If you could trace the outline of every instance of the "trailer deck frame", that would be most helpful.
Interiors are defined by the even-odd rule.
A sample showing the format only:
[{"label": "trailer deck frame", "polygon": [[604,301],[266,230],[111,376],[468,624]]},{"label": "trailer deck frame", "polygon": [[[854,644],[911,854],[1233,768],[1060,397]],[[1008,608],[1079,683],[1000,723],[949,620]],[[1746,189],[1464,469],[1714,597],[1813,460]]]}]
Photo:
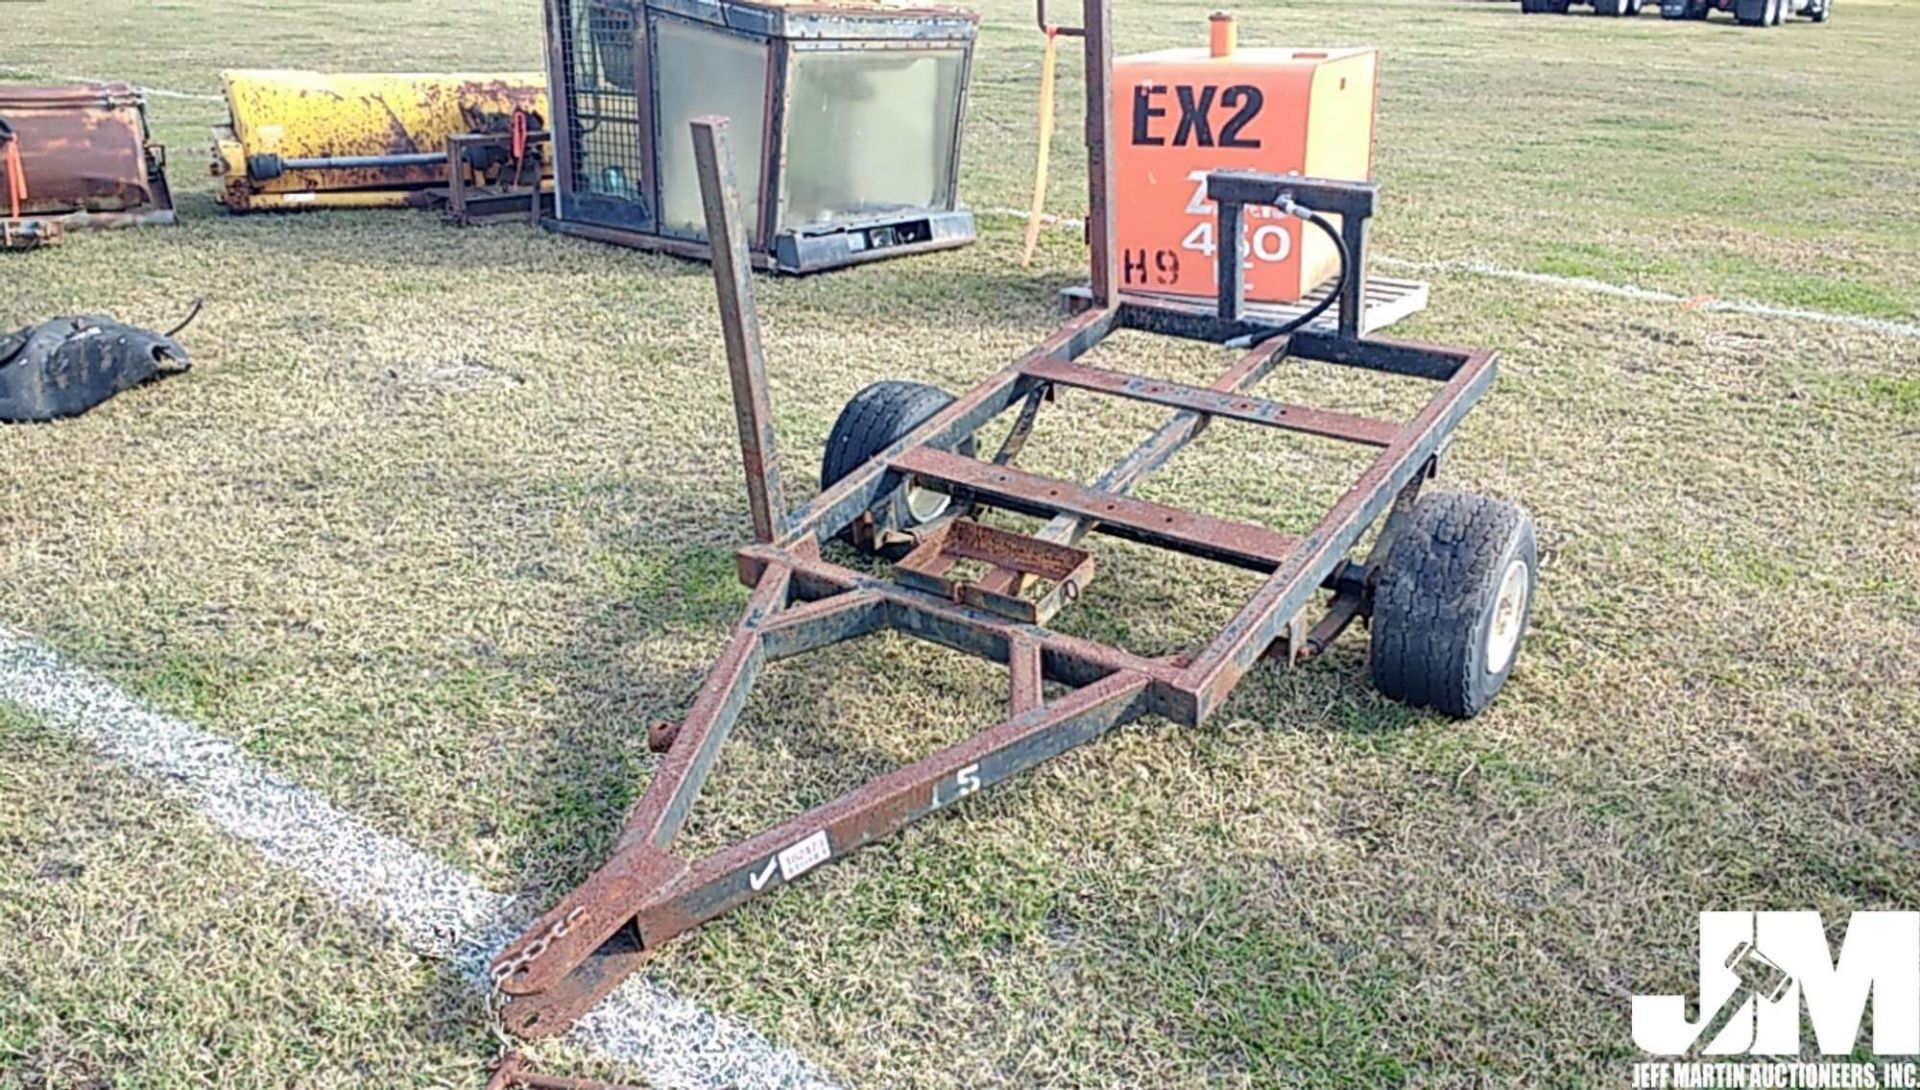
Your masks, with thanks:
[{"label": "trailer deck frame", "polygon": [[[1117,330],[1134,330],[1225,345],[1271,335],[1274,328],[1245,317],[1237,252],[1221,246],[1218,305],[1209,312],[1117,293],[1108,137],[1111,34],[1107,0],[1083,0],[1089,115],[1091,305],[1039,345],[971,389],[796,510],[785,506],[752,284],[747,225],[742,223],[724,119],[696,120],[694,130],[755,540],[737,551],[739,577],[752,590],[745,610],[682,721],[654,728],[651,741],[666,753],[607,862],[503,952],[492,967],[504,1028],[527,1038],[562,1032],[664,941],[973,794],[1146,714],[1197,727],[1266,654],[1290,662],[1315,654],[1370,608],[1371,584],[1397,521],[1432,474],[1455,427],[1495,379],[1496,354],[1359,334],[1368,219],[1378,205],[1373,185],[1233,172],[1212,174],[1207,189],[1219,208],[1219,238],[1238,238],[1244,206],[1288,202],[1339,215],[1350,260],[1335,333],[1298,331],[1251,345],[1207,388],[1090,367],[1076,361]],[[1004,665],[1009,673],[1007,718],[986,730],[700,860],[685,860],[671,851],[722,746],[767,664],[889,629]],[[1261,572],[1265,581],[1209,643],[1186,654],[1154,658],[1057,632],[1008,605],[1035,571],[1059,578],[1060,589],[1092,571],[1074,564],[1073,547],[1091,531]],[[1299,537],[1133,498],[1129,492],[1218,418],[1375,448],[1374,460],[1310,530]],[[1069,387],[1166,406],[1170,418],[1090,486],[1029,474],[1010,464],[1053,388]],[[1281,403],[1248,392],[1277,366],[1293,359],[1429,379],[1437,389],[1412,419],[1393,422]],[[844,532],[876,544],[873,510],[909,482],[949,494],[951,512],[911,537],[922,545],[903,578],[882,578],[824,559],[820,544]],[[978,506],[1050,518],[1036,535],[972,535],[966,547],[997,562],[970,588],[942,585],[927,552]],[[999,455],[989,462],[958,453],[967,438],[1014,408],[1021,413]],[[1352,559],[1365,531],[1384,515],[1388,520],[1368,557]],[[1308,608],[1322,589],[1332,595],[1311,626]],[[1071,690],[1049,700],[1047,681]]]}]

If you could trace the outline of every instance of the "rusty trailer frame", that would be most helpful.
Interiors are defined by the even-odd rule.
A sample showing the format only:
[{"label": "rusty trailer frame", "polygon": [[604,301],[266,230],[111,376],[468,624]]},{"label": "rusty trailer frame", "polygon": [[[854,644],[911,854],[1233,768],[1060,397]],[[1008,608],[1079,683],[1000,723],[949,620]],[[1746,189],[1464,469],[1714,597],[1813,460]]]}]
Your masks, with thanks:
[{"label": "rusty trailer frame", "polygon": [[[1219,305],[1183,310],[1117,293],[1109,155],[1111,30],[1106,0],[1083,0],[1090,179],[1091,307],[795,511],[785,506],[751,279],[750,226],[741,221],[724,119],[704,118],[693,125],[709,230],[755,539],[736,554],[740,578],[751,590],[746,609],[682,721],[651,732],[664,757],[606,863],[505,950],[491,967],[509,1032],[533,1038],[563,1031],[665,941],[977,792],[1147,714],[1196,727],[1218,709],[1242,677],[1270,652],[1290,662],[1317,653],[1369,607],[1370,579],[1382,556],[1380,544],[1361,562],[1351,558],[1365,531],[1384,515],[1389,540],[1461,419],[1495,379],[1495,353],[1359,335],[1367,220],[1377,205],[1372,185],[1221,171],[1208,179],[1223,238],[1236,238],[1245,205],[1286,203],[1340,214],[1351,265],[1336,332],[1283,334],[1243,316],[1235,248],[1221,247]],[[671,850],[723,744],[767,664],[889,629],[1007,666],[1010,678],[1006,719],[977,734],[703,859],[685,860]],[[1067,587],[1092,574],[1072,546],[1092,531],[1261,572],[1265,581],[1211,642],[1187,655],[1147,657],[1045,628],[1045,607],[1017,594],[1033,576]],[[1129,491],[1218,418],[1355,443],[1378,451],[1354,485],[1301,537],[1132,498]],[[1159,405],[1172,411],[1167,421],[1090,486],[1030,474],[1010,464],[1034,415],[1053,387],[1072,387]],[[1270,401],[1247,392],[1284,360],[1306,360],[1433,380],[1434,394],[1409,421],[1386,421]],[[1256,341],[1208,388],[1089,367],[1076,360],[1117,330],[1137,330],[1222,344]],[[909,482],[948,493],[954,513],[926,528],[891,580],[823,559],[820,543],[848,531],[876,544],[873,511]],[[1051,519],[1036,536],[958,529],[976,505]],[[1016,408],[1021,415],[1001,456],[987,462],[958,453],[964,441],[991,420]],[[942,580],[942,549],[995,565],[972,589]],[[1332,593],[1327,609],[1308,625],[1308,607],[1322,589]],[[1050,700],[1046,682],[1071,690]]]}]

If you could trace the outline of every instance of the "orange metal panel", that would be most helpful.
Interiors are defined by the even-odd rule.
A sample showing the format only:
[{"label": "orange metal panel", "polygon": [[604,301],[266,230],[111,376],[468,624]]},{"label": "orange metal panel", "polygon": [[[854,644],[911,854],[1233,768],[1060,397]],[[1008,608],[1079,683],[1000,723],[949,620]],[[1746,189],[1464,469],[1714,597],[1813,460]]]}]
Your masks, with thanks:
[{"label": "orange metal panel", "polygon": [[[1204,195],[1204,175],[1216,169],[1246,169],[1358,180],[1370,177],[1377,53],[1371,49],[1245,48],[1214,57],[1209,48],[1164,50],[1115,60],[1114,93],[1118,123],[1115,155],[1121,282],[1125,289],[1201,297],[1215,295],[1214,207]],[[1336,272],[1336,253],[1325,239],[1311,236],[1302,250],[1302,223],[1265,208],[1248,208],[1243,240],[1248,300],[1281,303],[1297,301]]]}]

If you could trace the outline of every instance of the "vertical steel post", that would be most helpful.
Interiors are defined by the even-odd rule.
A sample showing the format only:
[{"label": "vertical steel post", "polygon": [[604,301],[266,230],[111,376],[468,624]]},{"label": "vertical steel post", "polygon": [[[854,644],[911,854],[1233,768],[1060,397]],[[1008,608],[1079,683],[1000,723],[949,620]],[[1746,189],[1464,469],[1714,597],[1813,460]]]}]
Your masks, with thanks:
[{"label": "vertical steel post", "polygon": [[745,233],[741,229],[736,174],[725,117],[694,118],[691,127],[711,257],[725,339],[730,379],[755,536],[762,543],[774,542],[784,533],[787,517],[779,476],[779,469],[762,342],[751,282],[752,270]]},{"label": "vertical steel post", "polygon": [[1102,309],[1114,305],[1119,285],[1118,253],[1113,248],[1116,233],[1112,197],[1115,186],[1115,167],[1109,146],[1113,112],[1111,85],[1113,55],[1111,18],[1107,0],[1083,0],[1086,103],[1086,140],[1089,169],[1089,208],[1087,228],[1092,257],[1090,284],[1093,308]]},{"label": "vertical steel post", "polygon": [[1217,288],[1218,298],[1217,313],[1220,318],[1238,322],[1244,315],[1244,287],[1242,277],[1242,256],[1238,243],[1242,235],[1245,207],[1237,201],[1216,200]]},{"label": "vertical steel post", "polygon": [[467,225],[466,176],[463,166],[461,154],[462,146],[457,137],[449,135],[446,142],[448,178],[447,218],[463,226]]},{"label": "vertical steel post", "polygon": [[1368,254],[1370,217],[1349,215],[1342,219],[1342,235],[1349,252],[1349,271],[1338,306],[1338,329],[1341,336],[1347,338],[1358,338],[1363,330]]},{"label": "vertical steel post", "polygon": [[[572,138],[570,121],[574,115],[575,95],[575,75],[567,66],[565,44],[568,28],[557,0],[545,0],[544,10],[547,47],[545,63],[549,93],[549,111],[548,126],[551,131],[554,168],[553,220],[565,219],[565,200],[573,195],[574,173],[572,169]],[[532,221],[537,224],[541,218],[537,191],[533,200]]]}]

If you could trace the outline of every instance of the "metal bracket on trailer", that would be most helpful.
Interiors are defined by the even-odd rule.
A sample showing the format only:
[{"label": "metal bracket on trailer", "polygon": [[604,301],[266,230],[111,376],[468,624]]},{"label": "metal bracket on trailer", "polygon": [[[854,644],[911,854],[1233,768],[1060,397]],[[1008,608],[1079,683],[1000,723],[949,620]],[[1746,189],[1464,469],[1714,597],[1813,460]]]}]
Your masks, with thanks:
[{"label": "metal bracket on trailer", "polygon": [[[1380,539],[1389,542],[1452,430],[1494,379],[1494,353],[1356,335],[1367,223],[1378,201],[1372,185],[1231,172],[1208,178],[1226,232],[1247,204],[1283,202],[1340,215],[1351,262],[1337,333],[1277,332],[1239,310],[1236,263],[1223,263],[1218,314],[1172,309],[1116,293],[1108,138],[1111,29],[1107,0],[1082,0],[1089,97],[1092,305],[1039,345],[959,397],[796,510],[785,509],[744,230],[723,119],[697,119],[693,128],[755,539],[736,554],[741,580],[752,589],[746,609],[683,720],[652,732],[666,754],[608,861],[495,960],[506,1028],[525,1037],[561,1032],[669,939],[906,825],[1147,713],[1192,726],[1208,718],[1261,656],[1280,648],[1288,661],[1315,655],[1370,608],[1373,575],[1385,544],[1359,563],[1350,558],[1365,531],[1392,508]],[[690,862],[672,853],[677,836],[755,682],[768,664],[889,628],[1008,667],[1007,717],[984,731],[710,856]],[[1204,648],[1155,659],[1045,628],[1045,609],[1012,606],[1029,577],[1090,577],[1076,543],[1097,532],[1257,571],[1265,582]],[[1217,419],[1328,438],[1376,450],[1369,467],[1305,535],[1295,536],[1133,498],[1127,493]],[[989,463],[958,454],[964,441],[997,416],[1017,408],[1026,424],[1050,394],[1065,387],[1152,403],[1172,410],[1165,422],[1089,487],[1015,469],[1016,441]],[[1034,535],[936,528],[892,580],[824,560],[819,544],[847,530],[909,481],[948,492],[963,512],[994,506],[1051,520]],[[1249,389],[1286,360],[1306,360],[1434,380],[1437,391],[1410,421],[1385,421],[1254,397]],[[1121,328],[1224,344],[1241,338],[1258,341],[1206,388],[1090,367],[1075,361]],[[942,579],[944,555],[972,549],[995,568],[969,588]],[[1304,620],[1321,589],[1333,597],[1313,625]],[[1047,681],[1070,691],[1048,700]]]}]

